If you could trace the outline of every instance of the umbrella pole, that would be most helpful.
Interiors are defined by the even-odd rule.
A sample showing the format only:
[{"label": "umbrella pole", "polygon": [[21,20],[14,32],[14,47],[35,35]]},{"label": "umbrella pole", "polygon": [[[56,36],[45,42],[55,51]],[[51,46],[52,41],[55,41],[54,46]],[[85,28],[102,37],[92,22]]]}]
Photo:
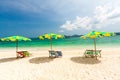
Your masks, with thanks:
[{"label": "umbrella pole", "polygon": [[18,49],[18,40],[16,40],[16,55],[18,59],[18,53],[17,55]]},{"label": "umbrella pole", "polygon": [[51,37],[50,40],[50,45],[51,47],[50,47],[52,51],[52,39]]},{"label": "umbrella pole", "polygon": [[18,40],[16,40],[16,53],[18,50]]},{"label": "umbrella pole", "polygon": [[94,43],[95,55],[95,56],[97,60],[96,49],[96,38],[94,38]]}]

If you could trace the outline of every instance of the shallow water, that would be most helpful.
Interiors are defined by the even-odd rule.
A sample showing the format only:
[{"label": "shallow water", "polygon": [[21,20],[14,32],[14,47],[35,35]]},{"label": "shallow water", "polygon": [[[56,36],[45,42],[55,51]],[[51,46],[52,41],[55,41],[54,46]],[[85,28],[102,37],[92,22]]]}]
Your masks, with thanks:
[{"label": "shallow water", "polygon": [[[55,40],[54,38],[52,41],[52,45],[55,47],[59,47],[57,46],[62,47],[76,46],[79,47],[77,46],[82,47],[80,46],[84,47],[83,46],[89,47],[94,45],[94,40],[92,39],[82,39],[79,37],[75,37],[73,38],[69,38],[59,39]],[[113,36],[115,37],[110,37],[98,38],[96,39],[96,43],[98,47],[101,46],[107,47],[108,45],[110,47],[115,46],[119,46],[120,44],[120,36]],[[25,41],[27,42],[21,41],[19,43],[19,47],[49,47],[50,45],[50,40],[44,39],[46,40],[40,40],[37,38],[32,38],[32,41]],[[16,42],[2,42],[1,40],[0,44],[0,48],[12,47],[16,47]]]}]

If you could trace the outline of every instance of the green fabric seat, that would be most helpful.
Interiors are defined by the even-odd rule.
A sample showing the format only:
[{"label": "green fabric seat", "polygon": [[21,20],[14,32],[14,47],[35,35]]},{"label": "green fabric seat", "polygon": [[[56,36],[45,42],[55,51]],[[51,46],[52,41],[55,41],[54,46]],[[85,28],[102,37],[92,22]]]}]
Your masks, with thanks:
[{"label": "green fabric seat", "polygon": [[96,51],[95,53],[95,49],[93,52],[94,56],[98,56],[101,57],[101,50],[96,50]]},{"label": "green fabric seat", "polygon": [[84,54],[85,57],[96,57],[94,56],[98,57],[97,56],[101,57],[101,50],[96,50],[96,53],[95,50],[86,50]]},{"label": "green fabric seat", "polygon": [[86,50],[84,54],[85,57],[91,57],[93,54],[93,50]]},{"label": "green fabric seat", "polygon": [[27,51],[23,51],[23,53],[25,57],[29,57],[30,55],[31,54]]},{"label": "green fabric seat", "polygon": [[93,50],[86,50],[85,54],[92,54],[93,52]]}]

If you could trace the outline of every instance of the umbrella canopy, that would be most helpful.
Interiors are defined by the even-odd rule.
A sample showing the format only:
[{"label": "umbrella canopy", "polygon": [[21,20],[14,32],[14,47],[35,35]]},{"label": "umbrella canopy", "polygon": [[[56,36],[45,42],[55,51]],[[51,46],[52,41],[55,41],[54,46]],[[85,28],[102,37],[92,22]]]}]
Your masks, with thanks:
[{"label": "umbrella canopy", "polygon": [[101,32],[97,31],[94,31],[90,32],[87,34],[83,36],[80,37],[84,39],[85,39],[89,38],[94,39],[94,47],[96,53],[96,38],[108,37],[116,35],[114,34],[116,33],[108,32]]},{"label": "umbrella canopy", "polygon": [[16,42],[16,53],[18,50],[18,41],[32,41],[30,40],[32,39],[21,36],[11,36],[9,37],[1,38],[1,41],[9,41]]},{"label": "umbrella canopy", "polygon": [[45,38],[50,40],[51,48],[52,51],[52,39],[64,38],[64,36],[59,34],[49,33],[50,34],[45,34],[38,37],[39,39],[44,40]]},{"label": "umbrella canopy", "polygon": [[87,34],[83,36],[80,37],[85,39],[88,38],[93,38],[93,39],[97,38],[108,37],[116,35],[114,34],[116,33],[106,32],[100,32],[96,31],[92,31]]}]

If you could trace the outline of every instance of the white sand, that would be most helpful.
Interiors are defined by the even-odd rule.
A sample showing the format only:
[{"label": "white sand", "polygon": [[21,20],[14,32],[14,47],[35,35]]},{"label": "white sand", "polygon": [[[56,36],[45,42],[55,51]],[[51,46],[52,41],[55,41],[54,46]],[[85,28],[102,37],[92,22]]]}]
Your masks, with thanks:
[{"label": "white sand", "polygon": [[[37,48],[25,49],[28,50],[31,54],[32,52],[32,56],[27,58],[18,59],[14,58],[16,57],[15,49],[14,48],[12,49],[0,49],[0,80],[120,80],[120,48],[103,48],[101,54],[102,52],[102,57],[97,60],[93,58],[83,58],[82,56],[84,52],[85,49],[73,48],[62,48],[58,49],[61,50],[63,52],[63,56],[62,58],[58,58],[52,59],[48,58],[49,53],[48,52],[47,48]],[[58,50],[57,47],[56,50]]]}]

